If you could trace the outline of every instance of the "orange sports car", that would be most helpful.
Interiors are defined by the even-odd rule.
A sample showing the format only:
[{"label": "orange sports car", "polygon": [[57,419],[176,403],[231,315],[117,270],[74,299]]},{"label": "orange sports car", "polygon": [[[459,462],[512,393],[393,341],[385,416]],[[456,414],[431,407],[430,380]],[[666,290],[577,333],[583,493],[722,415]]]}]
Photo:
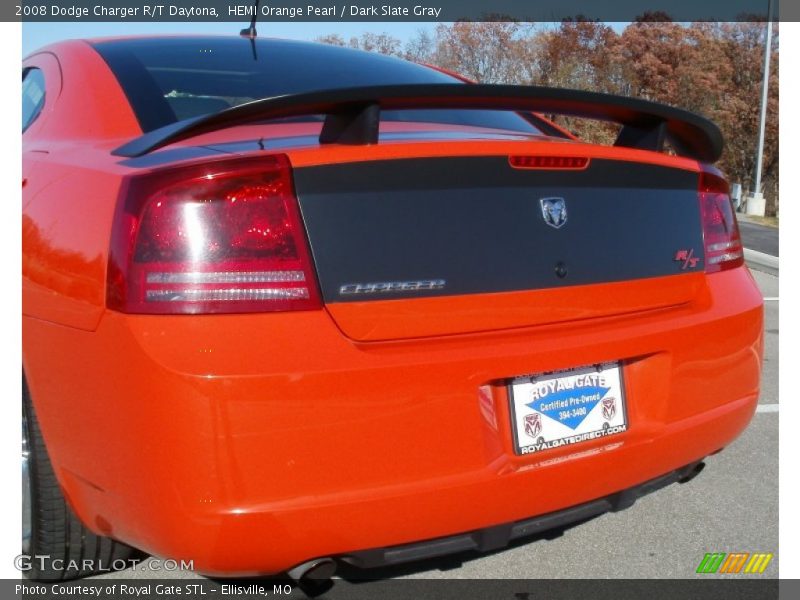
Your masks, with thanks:
[{"label": "orange sports car", "polygon": [[[552,88],[471,84],[440,70],[370,53],[309,43],[234,37],[157,37],[59,42],[28,56],[23,63],[23,551],[63,562],[33,561],[32,578],[55,579],[91,574],[124,558],[132,546],[157,556],[192,562],[195,571],[222,577],[288,572],[295,579],[329,577],[339,561],[368,568],[466,550],[497,550],[515,539],[632,504],[638,496],[670,482],[687,480],[746,427],[756,407],[762,358],[762,299],[746,266],[727,181],[713,165],[723,150],[717,126],[693,113],[642,100]],[[615,122],[620,132],[613,147],[585,143],[542,116],[555,114]]]}]

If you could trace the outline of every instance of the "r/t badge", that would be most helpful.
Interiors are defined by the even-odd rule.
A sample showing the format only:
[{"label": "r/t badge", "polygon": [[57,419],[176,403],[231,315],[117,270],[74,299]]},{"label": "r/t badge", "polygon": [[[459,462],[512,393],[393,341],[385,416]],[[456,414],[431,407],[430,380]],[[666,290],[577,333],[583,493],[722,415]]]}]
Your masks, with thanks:
[{"label": "r/t badge", "polygon": [[682,249],[678,250],[675,255],[673,260],[682,263],[681,269],[685,270],[689,268],[696,268],[699,258],[694,256],[694,248],[688,250]]}]

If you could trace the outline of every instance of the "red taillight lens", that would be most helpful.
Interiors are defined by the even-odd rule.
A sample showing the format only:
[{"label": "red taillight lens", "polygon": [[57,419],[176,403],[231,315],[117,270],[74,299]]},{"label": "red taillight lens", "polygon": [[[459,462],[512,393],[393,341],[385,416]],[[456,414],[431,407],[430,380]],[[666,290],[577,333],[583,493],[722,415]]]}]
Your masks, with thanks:
[{"label": "red taillight lens", "polygon": [[290,165],[286,156],[270,156],[246,161],[223,161],[161,171],[132,179],[123,191],[124,197],[116,215],[109,266],[107,302],[109,308],[130,313],[227,313],[314,309],[322,306],[296,198],[293,190]]},{"label": "red taillight lens", "polygon": [[744,262],[742,245],[737,222],[730,196],[728,183],[722,178],[708,173],[701,173],[700,180],[699,197],[703,226],[705,253],[705,271],[709,273],[721,271],[741,266]]},{"label": "red taillight lens", "polygon": [[509,156],[509,163],[513,168],[522,169],[570,170],[582,170],[588,167],[590,161],[589,157],[562,156],[541,156],[519,155]]}]

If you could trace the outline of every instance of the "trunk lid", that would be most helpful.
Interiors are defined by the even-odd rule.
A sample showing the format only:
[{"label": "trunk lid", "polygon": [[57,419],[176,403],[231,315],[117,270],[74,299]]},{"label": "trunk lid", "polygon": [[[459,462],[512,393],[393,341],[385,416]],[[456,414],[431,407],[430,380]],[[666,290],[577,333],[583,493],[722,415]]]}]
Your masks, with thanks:
[{"label": "trunk lid", "polygon": [[[698,173],[666,166],[595,157],[582,169],[512,167],[508,156],[461,156],[396,159],[296,167],[295,184],[326,308],[344,334],[355,340],[372,341],[445,335],[539,325],[642,311],[688,303],[703,286],[703,237],[698,198]],[[674,259],[682,250],[700,259],[695,264]]]}]

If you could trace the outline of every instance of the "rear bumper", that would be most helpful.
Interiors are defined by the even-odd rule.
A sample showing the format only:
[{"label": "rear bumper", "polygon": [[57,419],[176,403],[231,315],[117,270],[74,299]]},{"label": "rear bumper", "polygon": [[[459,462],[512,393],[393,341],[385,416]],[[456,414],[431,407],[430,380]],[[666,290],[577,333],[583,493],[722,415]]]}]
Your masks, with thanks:
[{"label": "rear bumper", "polygon": [[[762,300],[746,268],[708,276],[708,285],[690,305],[626,316],[550,326],[433,339],[361,344],[345,339],[324,312],[196,317],[135,317],[106,312],[96,332],[83,332],[30,319],[24,321],[24,360],[34,402],[60,481],[75,510],[89,527],[157,555],[194,560],[195,569],[209,574],[241,575],[279,572],[314,557],[347,555],[489,528],[559,511],[617,493],[690,464],[727,445],[748,425],[757,401],[762,349]],[[624,360],[629,429],[624,434],[527,456],[514,455],[505,379],[524,373],[554,370],[612,360]]]}]

